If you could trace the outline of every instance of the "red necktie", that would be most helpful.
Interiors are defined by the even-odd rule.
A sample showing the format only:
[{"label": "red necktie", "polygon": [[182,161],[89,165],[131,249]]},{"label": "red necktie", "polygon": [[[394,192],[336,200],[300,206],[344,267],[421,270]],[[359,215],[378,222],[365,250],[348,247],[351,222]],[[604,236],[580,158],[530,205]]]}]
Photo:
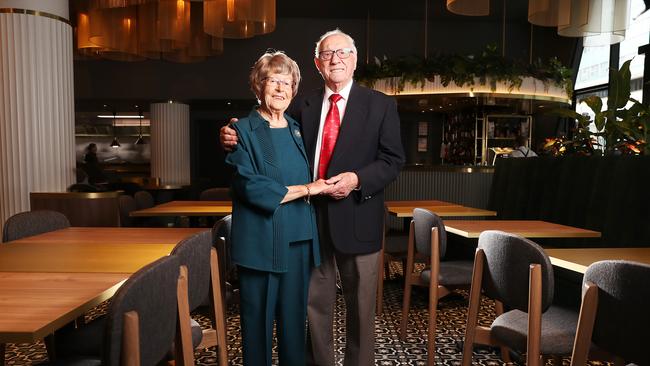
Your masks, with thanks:
[{"label": "red necktie", "polygon": [[329,97],[330,103],[330,107],[325,119],[323,130],[320,154],[318,170],[318,178],[327,178],[327,171],[340,129],[340,116],[338,108],[336,104],[343,97],[339,94],[333,94]]}]

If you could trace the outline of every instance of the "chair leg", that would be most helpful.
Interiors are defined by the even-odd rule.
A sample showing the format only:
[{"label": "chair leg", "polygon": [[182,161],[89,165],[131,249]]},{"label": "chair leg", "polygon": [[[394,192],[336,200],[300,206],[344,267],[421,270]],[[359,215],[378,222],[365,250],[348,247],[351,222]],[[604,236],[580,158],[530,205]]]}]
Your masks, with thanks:
[{"label": "chair leg", "polygon": [[538,264],[530,264],[529,287],[528,323],[527,354],[527,366],[540,366],[540,360],[541,326],[542,289],[541,266]]},{"label": "chair leg", "polygon": [[571,359],[571,366],[582,366],[586,365],[588,359],[596,313],[597,313],[598,293],[598,289],[596,285],[588,281],[585,285],[578,321],[578,325],[574,342],[574,347]]},{"label": "chair leg", "polygon": [[228,352],[226,334],[226,313],[222,295],[219,262],[219,257],[216,249],[212,248],[211,251],[211,289],[214,315],[213,326],[216,330],[217,340],[219,365],[228,365],[227,352]]},{"label": "chair leg", "polygon": [[462,366],[471,366],[473,348],[476,332],[481,293],[483,268],[485,255],[482,249],[476,249],[470,294],[465,336],[463,347]]},{"label": "chair leg", "polygon": [[[507,363],[511,363],[512,361],[510,355],[510,351],[508,347],[504,346],[500,346],[501,358],[503,362]],[[499,301],[495,300],[495,311],[497,316],[502,315],[504,312],[503,304]]]},{"label": "chair leg", "polygon": [[438,297],[437,284],[436,280],[436,289],[430,289],[429,296],[429,319],[427,339],[428,366],[434,366],[435,362],[435,349],[437,313]]},{"label": "chair leg", "polygon": [[406,331],[408,320],[409,313],[410,309],[410,305],[412,286],[410,279],[412,275],[408,274],[405,277],[405,282],[403,296],[403,301],[401,321],[400,328],[400,338],[403,342],[406,338]]},{"label": "chair leg", "polygon": [[402,314],[400,328],[400,338],[403,342],[406,338],[406,329],[408,321],[408,313],[409,315],[413,276],[415,248],[414,239],[414,222],[411,220],[410,226],[408,244],[407,265],[403,268],[404,278],[404,286],[403,299]]}]

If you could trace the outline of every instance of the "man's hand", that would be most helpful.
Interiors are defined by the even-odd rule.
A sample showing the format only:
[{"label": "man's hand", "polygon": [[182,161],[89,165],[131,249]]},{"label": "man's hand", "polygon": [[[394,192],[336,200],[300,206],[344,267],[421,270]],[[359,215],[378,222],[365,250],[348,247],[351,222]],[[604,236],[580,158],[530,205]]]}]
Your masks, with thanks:
[{"label": "man's hand", "polygon": [[351,191],[358,187],[359,181],[356,173],[350,172],[345,172],[330,178],[326,180],[326,183],[332,185],[320,194],[328,195],[335,199],[339,200],[347,197]]},{"label": "man's hand", "polygon": [[223,149],[228,152],[232,151],[237,143],[238,139],[236,131],[232,128],[230,126],[231,123],[235,123],[238,119],[232,118],[227,126],[223,126],[220,130],[220,142]]}]

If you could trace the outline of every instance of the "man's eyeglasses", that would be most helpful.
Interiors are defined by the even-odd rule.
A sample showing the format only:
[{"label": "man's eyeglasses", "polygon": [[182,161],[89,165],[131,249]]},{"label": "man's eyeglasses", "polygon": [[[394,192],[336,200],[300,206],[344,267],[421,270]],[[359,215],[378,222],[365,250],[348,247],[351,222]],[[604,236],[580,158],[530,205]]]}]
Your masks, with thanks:
[{"label": "man's eyeglasses", "polygon": [[279,87],[277,86],[288,88],[292,88],[293,86],[293,82],[267,77],[262,80],[269,86],[274,87]]},{"label": "man's eyeglasses", "polygon": [[336,54],[340,59],[344,59],[349,57],[355,51],[351,48],[343,48],[336,50],[332,50],[320,51],[318,55],[319,59],[325,61],[331,60],[334,54],[336,53]]}]

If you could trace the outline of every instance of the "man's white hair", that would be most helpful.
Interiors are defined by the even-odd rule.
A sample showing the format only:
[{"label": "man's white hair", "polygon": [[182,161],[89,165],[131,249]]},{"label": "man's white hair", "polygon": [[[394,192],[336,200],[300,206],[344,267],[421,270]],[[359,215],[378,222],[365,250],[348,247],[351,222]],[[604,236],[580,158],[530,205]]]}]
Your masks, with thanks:
[{"label": "man's white hair", "polygon": [[327,32],[322,35],[316,43],[315,52],[315,57],[319,57],[320,46],[322,41],[327,38],[333,35],[340,35],[346,37],[351,45],[351,47],[356,55],[357,51],[354,40],[351,36],[337,28],[335,29]]}]

